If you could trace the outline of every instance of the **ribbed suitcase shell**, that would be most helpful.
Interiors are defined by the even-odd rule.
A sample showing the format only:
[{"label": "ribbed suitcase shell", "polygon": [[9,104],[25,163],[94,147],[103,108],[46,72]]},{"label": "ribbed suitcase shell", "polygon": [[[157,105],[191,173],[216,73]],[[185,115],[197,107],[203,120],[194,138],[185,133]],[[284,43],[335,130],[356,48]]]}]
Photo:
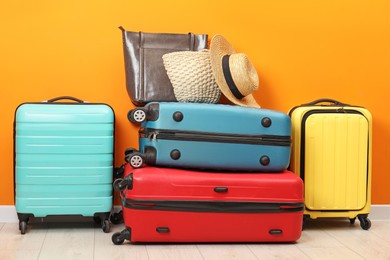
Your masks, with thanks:
[{"label": "ribbed suitcase shell", "polygon": [[[213,104],[162,102],[160,103],[150,103],[145,107],[153,114],[158,116],[152,120],[148,120],[141,125],[144,130],[154,129],[156,134],[140,134],[140,151],[146,154],[146,158],[151,154],[148,149],[155,151],[154,160],[146,163],[150,165],[204,169],[223,170],[280,172],[287,168],[290,159],[291,121],[287,114],[278,111],[220,104]],[[235,139],[240,136],[245,142],[237,141],[232,142],[226,141],[216,141],[230,135]],[[166,130],[171,131],[176,136],[172,139],[159,139]],[[198,134],[205,134],[210,135],[209,140],[195,140]],[[182,132],[187,133],[189,140],[180,140],[175,137]],[[180,151],[180,158],[172,158],[172,151]],[[177,113],[183,118],[176,118]],[[266,157],[267,159],[263,164],[262,159]],[[248,145],[248,141],[255,142]]]},{"label": "ribbed suitcase shell", "polygon": [[[230,173],[193,171],[181,169],[150,167],[133,169],[127,164],[125,168],[125,176],[131,176],[131,188],[126,190],[122,194],[124,224],[132,235],[126,238],[134,242],[289,242],[298,240],[301,234],[303,214],[303,184],[301,179],[291,172],[287,171],[280,173],[246,173],[238,172]],[[250,203],[264,204],[256,209]],[[119,232],[113,236],[118,236]],[[161,207],[157,206],[161,203]]]},{"label": "ribbed suitcase shell", "polygon": [[292,122],[292,155],[290,168],[304,179],[305,187],[305,215],[309,215],[313,219],[321,217],[346,217],[352,219],[359,215],[369,214],[371,202],[371,180],[372,120],[371,115],[367,109],[361,107],[335,104],[336,105],[320,105],[299,106],[290,111]]},{"label": "ribbed suitcase shell", "polygon": [[14,128],[15,134],[15,204],[17,213],[39,217],[45,217],[51,215],[73,215],[92,216],[96,213],[110,212],[113,204],[112,176],[113,168],[114,126],[114,114],[112,108],[105,104],[85,103],[23,103],[16,109]]}]

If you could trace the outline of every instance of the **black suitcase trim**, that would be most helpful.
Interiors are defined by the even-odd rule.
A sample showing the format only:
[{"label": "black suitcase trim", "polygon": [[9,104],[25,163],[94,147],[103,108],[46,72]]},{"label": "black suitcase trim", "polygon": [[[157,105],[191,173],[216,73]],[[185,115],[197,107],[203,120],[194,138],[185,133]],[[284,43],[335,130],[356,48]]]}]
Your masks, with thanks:
[{"label": "black suitcase trim", "polygon": [[291,146],[291,136],[264,135],[246,134],[219,133],[213,132],[187,131],[183,131],[163,129],[141,128],[139,131],[139,138],[149,138],[155,140],[161,139],[164,140],[190,141],[205,142],[213,142],[226,143],[245,144],[262,145],[279,146]]},{"label": "black suitcase trim", "polygon": [[329,113],[327,114],[334,113],[359,114],[365,117],[361,112],[352,109],[348,109],[340,108],[338,109],[333,109],[319,110],[321,109],[315,110],[311,110],[305,113],[302,119],[301,124],[301,145],[300,152],[301,150],[300,161],[300,165],[301,165],[300,169],[300,173],[299,173],[302,180],[304,181],[305,169],[305,141],[306,129],[305,127],[307,118],[312,115],[321,113],[324,114]]},{"label": "black suitcase trim", "polygon": [[174,200],[170,201],[164,200],[135,200],[126,198],[122,200],[123,207],[141,210],[155,210],[174,211],[197,212],[231,213],[277,213],[296,212],[300,212],[304,210],[304,203],[291,203],[269,202],[263,202],[221,201],[190,201],[186,200],[178,201]]}]

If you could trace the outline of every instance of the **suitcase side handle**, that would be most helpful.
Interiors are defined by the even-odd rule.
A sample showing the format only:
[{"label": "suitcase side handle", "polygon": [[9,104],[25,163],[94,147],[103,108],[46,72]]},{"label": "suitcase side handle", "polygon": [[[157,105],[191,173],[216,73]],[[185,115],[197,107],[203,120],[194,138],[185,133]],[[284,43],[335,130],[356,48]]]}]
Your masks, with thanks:
[{"label": "suitcase side handle", "polygon": [[64,100],[62,99],[70,100],[74,101],[78,103],[84,103],[86,102],[82,100],[71,96],[58,96],[60,97],[53,98],[46,101],[42,101],[44,102],[51,103],[55,102],[59,100]]},{"label": "suitcase side handle", "polygon": [[333,99],[327,98],[321,98],[323,99],[318,99],[308,103],[303,104],[300,106],[308,106],[317,105],[321,103],[331,103],[328,105],[341,106],[349,106],[349,104],[343,103],[339,101]]},{"label": "suitcase side handle", "polygon": [[228,192],[228,187],[215,187],[214,190],[215,192],[220,193],[224,193]]},{"label": "suitcase side handle", "polygon": [[158,233],[169,233],[170,231],[169,227],[157,227],[156,230]]}]

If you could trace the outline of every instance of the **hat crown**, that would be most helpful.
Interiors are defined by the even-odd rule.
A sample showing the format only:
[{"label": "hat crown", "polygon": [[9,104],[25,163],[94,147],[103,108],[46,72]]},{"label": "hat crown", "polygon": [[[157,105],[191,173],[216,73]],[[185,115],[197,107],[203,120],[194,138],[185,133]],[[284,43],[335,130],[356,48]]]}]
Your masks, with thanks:
[{"label": "hat crown", "polygon": [[229,66],[231,75],[236,86],[239,91],[243,96],[247,96],[253,93],[258,89],[259,85],[259,79],[256,70],[253,65],[245,54],[241,53],[230,54],[229,62]]},{"label": "hat crown", "polygon": [[235,104],[245,106],[260,108],[260,106],[256,101],[252,94],[254,92],[259,89],[259,79],[256,71],[253,65],[245,54],[236,52],[226,39],[221,35],[216,35],[211,39],[210,47],[211,67],[218,86],[226,98]]}]

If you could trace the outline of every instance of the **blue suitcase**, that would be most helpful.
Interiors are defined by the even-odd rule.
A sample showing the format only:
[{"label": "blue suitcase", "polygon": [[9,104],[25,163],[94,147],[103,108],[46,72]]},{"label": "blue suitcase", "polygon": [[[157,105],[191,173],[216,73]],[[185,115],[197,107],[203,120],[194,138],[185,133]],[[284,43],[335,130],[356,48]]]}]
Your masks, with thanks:
[{"label": "blue suitcase", "polygon": [[173,167],[218,170],[280,172],[287,168],[290,158],[291,146],[291,121],[288,115],[279,111],[220,104],[161,102],[148,103],[145,107],[138,107],[128,112],[128,119],[134,123],[142,123],[139,132],[139,151],[135,149],[126,149],[125,154],[125,159],[134,168],[142,167],[143,163],[150,165]]},{"label": "blue suitcase", "polygon": [[[16,108],[14,126],[14,140],[15,205],[19,220],[19,227],[22,234],[26,232],[28,220],[32,217],[41,217],[65,215],[79,215],[87,217],[94,217],[95,221],[101,224],[104,232],[108,232],[110,228],[109,218],[113,205],[113,192],[112,188],[114,157],[114,113],[111,107],[105,104],[93,103],[87,103],[71,97],[59,97],[46,102],[34,103],[24,103]],[[62,99],[70,99],[78,102],[57,102]]]}]

